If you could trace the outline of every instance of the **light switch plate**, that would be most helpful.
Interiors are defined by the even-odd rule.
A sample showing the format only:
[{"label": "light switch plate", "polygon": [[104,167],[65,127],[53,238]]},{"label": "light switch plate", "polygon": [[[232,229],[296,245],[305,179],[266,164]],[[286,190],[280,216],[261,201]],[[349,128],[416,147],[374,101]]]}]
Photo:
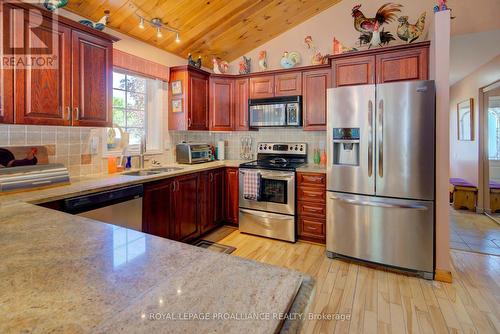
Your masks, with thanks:
[{"label": "light switch plate", "polygon": [[90,154],[94,155],[99,153],[98,152],[99,138],[97,136],[93,136],[90,141]]}]

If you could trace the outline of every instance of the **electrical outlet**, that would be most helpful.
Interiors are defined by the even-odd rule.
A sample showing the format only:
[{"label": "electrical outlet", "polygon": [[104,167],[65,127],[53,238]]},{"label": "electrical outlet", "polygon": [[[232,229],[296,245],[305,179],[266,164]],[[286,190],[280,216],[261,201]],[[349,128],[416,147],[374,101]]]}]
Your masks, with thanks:
[{"label": "electrical outlet", "polygon": [[94,155],[98,154],[98,152],[99,138],[97,136],[93,136],[90,141],[90,154]]}]

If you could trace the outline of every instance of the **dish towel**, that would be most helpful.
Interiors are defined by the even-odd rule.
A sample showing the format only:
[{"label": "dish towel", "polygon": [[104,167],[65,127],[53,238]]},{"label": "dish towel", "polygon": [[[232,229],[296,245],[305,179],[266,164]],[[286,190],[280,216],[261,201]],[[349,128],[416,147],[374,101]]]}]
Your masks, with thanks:
[{"label": "dish towel", "polygon": [[244,175],[243,182],[243,197],[248,200],[259,200],[260,196],[261,176],[260,172],[256,171],[250,171],[246,170]]}]

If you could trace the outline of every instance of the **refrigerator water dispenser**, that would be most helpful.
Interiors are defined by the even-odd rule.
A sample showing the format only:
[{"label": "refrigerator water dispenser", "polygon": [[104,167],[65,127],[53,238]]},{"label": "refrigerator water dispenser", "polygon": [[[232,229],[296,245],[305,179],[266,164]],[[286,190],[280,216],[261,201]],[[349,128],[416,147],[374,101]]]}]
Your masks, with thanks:
[{"label": "refrigerator water dispenser", "polygon": [[359,166],[359,144],[360,146],[359,128],[333,128],[333,164],[336,165]]}]

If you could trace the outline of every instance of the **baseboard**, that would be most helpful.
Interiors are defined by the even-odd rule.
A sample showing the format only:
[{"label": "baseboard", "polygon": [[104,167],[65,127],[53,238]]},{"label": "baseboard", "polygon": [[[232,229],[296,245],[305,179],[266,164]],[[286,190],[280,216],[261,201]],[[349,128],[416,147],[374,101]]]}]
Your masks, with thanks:
[{"label": "baseboard", "polygon": [[452,283],[452,274],[451,272],[447,270],[435,269],[435,275],[434,279],[437,281],[445,282],[448,283]]}]

